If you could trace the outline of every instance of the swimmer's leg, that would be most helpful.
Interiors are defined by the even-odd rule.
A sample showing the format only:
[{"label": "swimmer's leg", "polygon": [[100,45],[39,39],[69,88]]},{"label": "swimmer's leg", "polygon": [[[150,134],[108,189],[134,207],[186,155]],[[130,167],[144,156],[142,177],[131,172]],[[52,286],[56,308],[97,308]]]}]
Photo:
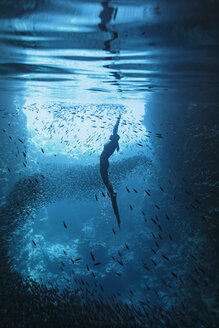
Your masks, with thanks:
[{"label": "swimmer's leg", "polygon": [[111,196],[115,193],[114,192],[112,186],[112,185],[109,180],[108,174],[109,162],[107,161],[103,161],[105,162],[100,162],[100,172],[103,182],[108,190]]},{"label": "swimmer's leg", "polygon": [[120,222],[121,224],[119,213],[117,204],[116,197],[111,197],[112,207],[113,205],[113,210],[117,220],[118,227],[120,228]]}]

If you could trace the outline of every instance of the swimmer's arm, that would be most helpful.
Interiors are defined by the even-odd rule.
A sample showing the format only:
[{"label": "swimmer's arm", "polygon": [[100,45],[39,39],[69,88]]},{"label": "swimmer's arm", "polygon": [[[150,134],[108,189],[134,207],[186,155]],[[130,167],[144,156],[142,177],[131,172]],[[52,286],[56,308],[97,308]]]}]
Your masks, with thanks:
[{"label": "swimmer's arm", "polygon": [[118,131],[119,122],[120,122],[121,115],[119,115],[119,118],[118,116],[117,121],[114,127],[113,131],[113,135],[116,135]]}]

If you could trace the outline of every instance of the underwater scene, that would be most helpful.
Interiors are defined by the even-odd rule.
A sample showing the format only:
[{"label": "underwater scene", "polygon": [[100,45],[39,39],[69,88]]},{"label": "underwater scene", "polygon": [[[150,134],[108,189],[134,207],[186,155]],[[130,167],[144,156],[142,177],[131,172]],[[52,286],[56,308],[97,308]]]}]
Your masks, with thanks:
[{"label": "underwater scene", "polygon": [[218,226],[219,100],[219,23],[218,16],[219,2],[215,0],[102,0],[0,0],[0,225],[0,327],[8,328],[35,327],[108,327],[151,328],[168,327],[215,328],[219,326],[219,230]]}]

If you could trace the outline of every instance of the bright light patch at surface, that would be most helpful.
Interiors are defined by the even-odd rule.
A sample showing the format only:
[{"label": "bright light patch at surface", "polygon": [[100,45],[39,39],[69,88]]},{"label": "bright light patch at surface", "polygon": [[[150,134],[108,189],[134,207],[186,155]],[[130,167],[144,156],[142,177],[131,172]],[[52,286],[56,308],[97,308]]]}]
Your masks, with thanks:
[{"label": "bright light patch at surface", "polygon": [[55,103],[51,102],[42,104],[37,103],[27,104],[22,108],[27,118],[27,127],[30,135],[29,140],[39,151],[43,147],[46,156],[57,154],[67,155],[74,158],[79,158],[83,155],[91,156],[93,154],[99,155],[103,149],[103,145],[108,141],[119,114],[121,114],[121,119],[118,132],[120,136],[120,151],[133,146],[139,142],[144,142],[146,139],[146,130],[142,123],[144,115],[144,105],[140,103],[132,104],[128,106],[123,105],[109,104],[102,105],[88,104],[79,105],[68,103]]}]

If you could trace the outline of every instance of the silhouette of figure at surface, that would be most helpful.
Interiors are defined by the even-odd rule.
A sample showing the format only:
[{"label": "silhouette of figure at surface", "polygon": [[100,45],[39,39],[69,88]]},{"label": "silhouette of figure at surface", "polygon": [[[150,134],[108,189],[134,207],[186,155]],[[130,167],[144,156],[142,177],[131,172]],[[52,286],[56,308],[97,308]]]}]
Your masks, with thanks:
[{"label": "silhouette of figure at surface", "polygon": [[100,13],[99,16],[101,20],[101,21],[98,25],[99,29],[104,32],[110,32],[110,33],[112,36],[113,37],[109,39],[104,41],[104,50],[112,52],[114,52],[115,51],[111,51],[111,42],[116,39],[118,38],[118,33],[115,31],[110,30],[107,28],[107,24],[113,19],[115,19],[117,14],[118,8],[116,8],[109,6],[110,0],[106,0],[101,2],[102,8],[103,8]]},{"label": "silhouette of figure at surface", "polygon": [[116,199],[117,193],[114,191],[111,183],[109,180],[108,173],[109,163],[108,159],[114,152],[117,148],[117,153],[119,150],[119,145],[118,141],[120,137],[117,133],[121,115],[118,118],[113,130],[113,134],[110,137],[110,141],[106,144],[104,145],[104,149],[100,157],[100,172],[102,179],[110,194],[114,212],[116,216],[118,225],[120,228],[120,220]]}]

